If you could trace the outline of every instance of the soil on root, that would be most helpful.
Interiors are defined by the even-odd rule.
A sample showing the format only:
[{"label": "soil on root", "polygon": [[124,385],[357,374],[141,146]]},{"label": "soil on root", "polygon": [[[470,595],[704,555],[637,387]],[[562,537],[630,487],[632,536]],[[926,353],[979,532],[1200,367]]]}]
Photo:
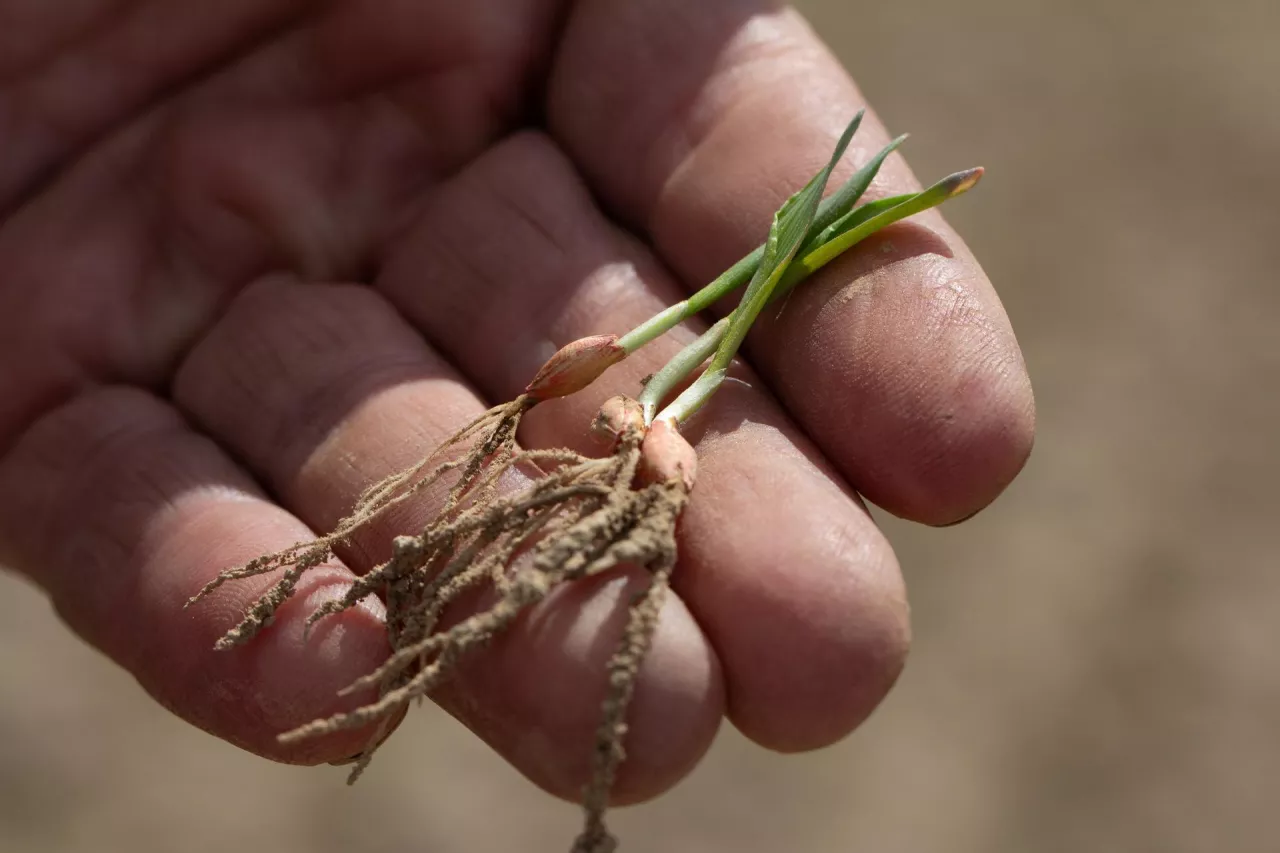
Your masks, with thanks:
[{"label": "soil on root", "polygon": [[[584,792],[585,828],[573,846],[575,853],[600,853],[616,848],[604,822],[610,791],[625,754],[626,717],[641,664],[649,649],[676,560],[675,531],[693,482],[679,470],[657,479],[644,450],[646,432],[641,421],[615,417],[613,454],[599,460],[565,450],[520,450],[514,435],[533,401],[523,396],[478,418],[418,465],[374,485],[362,495],[354,511],[327,536],[268,555],[222,574],[191,600],[193,604],[225,582],[284,569],[282,577],[219,642],[220,649],[245,643],[266,627],[306,571],[324,563],[338,546],[381,514],[453,473],[457,476],[438,514],[417,534],[395,538],[391,558],[357,580],[343,598],[326,604],[309,616],[307,627],[374,594],[385,597],[390,655],[382,665],[345,688],[344,695],[376,688],[378,698],[353,710],[314,721],[280,736],[284,743],[340,731],[375,726],[367,748],[353,760],[349,782],[362,774],[406,706],[428,695],[453,674],[466,653],[489,641],[559,586],[633,564],[648,569],[652,582],[631,602],[627,626],[607,669],[608,689],[595,739],[591,780]],[[447,627],[440,627],[447,608],[465,592],[487,587],[491,604]],[[516,468],[537,473],[528,487],[506,495],[498,489],[504,475]],[[459,459],[440,463],[442,452],[466,446]],[[637,411],[628,400],[624,413]]]}]

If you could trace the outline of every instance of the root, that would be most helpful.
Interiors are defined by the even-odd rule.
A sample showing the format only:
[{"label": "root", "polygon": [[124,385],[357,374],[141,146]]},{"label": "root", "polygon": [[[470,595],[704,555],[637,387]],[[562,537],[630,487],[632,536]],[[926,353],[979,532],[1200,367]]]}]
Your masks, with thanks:
[{"label": "root", "polygon": [[[562,585],[610,571],[623,564],[641,566],[651,572],[651,584],[632,604],[627,628],[609,664],[609,686],[594,750],[592,781],[584,793],[585,827],[574,848],[579,853],[612,850],[615,843],[603,824],[610,791],[625,753],[626,716],[643,658],[650,647],[676,559],[675,529],[692,487],[691,472],[671,468],[655,481],[642,421],[616,431],[613,455],[598,460],[567,451],[519,451],[513,443],[522,415],[532,405],[526,397],[486,413],[413,468],[383,480],[363,493],[353,513],[326,537],[292,547],[223,573],[188,603],[195,603],[225,582],[284,569],[283,576],[220,642],[220,649],[244,643],[262,629],[293,592],[302,575],[331,557],[333,549],[381,514],[452,473],[458,475],[437,515],[417,535],[396,537],[390,559],[355,581],[343,598],[324,604],[307,618],[308,629],[323,618],[353,607],[370,594],[385,595],[390,656],[376,669],[344,688],[343,696],[375,691],[377,698],[346,712],[313,721],[279,736],[282,742],[291,743],[340,731],[375,727],[367,747],[355,758],[349,781],[358,779],[406,706],[425,697],[451,678],[467,653],[484,645]],[[449,626],[447,609],[465,593],[486,586],[492,604]],[[535,480],[517,492],[502,495],[499,481],[517,465],[537,472]],[[440,461],[443,453],[468,441],[473,445],[461,459]]]},{"label": "root", "polygon": [[652,574],[649,586],[633,601],[624,635],[608,666],[609,690],[603,705],[603,718],[597,732],[593,761],[593,775],[584,795],[585,827],[574,844],[573,853],[611,853],[617,846],[616,840],[607,830],[604,818],[618,770],[626,755],[624,744],[627,731],[627,712],[634,693],[641,665],[650,648],[668,590],[676,556],[674,535],[675,524],[687,498],[687,492],[677,484],[668,484],[665,509],[648,519],[648,531],[654,538],[647,549],[658,551],[649,567]]},{"label": "root", "polygon": [[573,853],[605,853],[616,848],[617,841],[607,830],[604,819],[618,768],[626,758],[624,743],[628,727],[626,721],[628,709],[635,690],[641,664],[649,649],[663,603],[668,590],[672,565],[654,571],[650,585],[633,603],[624,637],[608,665],[609,691],[603,706],[603,719],[597,732],[593,761],[593,776],[585,792],[583,804],[585,813],[584,829],[574,844]]},{"label": "root", "polygon": [[[452,436],[414,467],[388,477],[365,490],[350,515],[340,521],[332,532],[311,542],[303,542],[221,573],[186,602],[185,607],[195,605],[227,582],[271,573],[283,568],[287,571],[280,581],[256,601],[244,618],[218,642],[217,648],[225,649],[248,642],[270,623],[274,613],[293,593],[302,574],[321,565],[333,556],[335,547],[349,542],[352,536],[389,510],[440,481],[445,475],[461,469],[461,475],[449,492],[445,508],[454,508],[472,486],[487,462],[501,465],[514,455],[515,434],[524,414],[534,403],[528,396],[521,396],[512,402],[490,409]],[[376,582],[387,579],[385,573],[373,581],[356,585],[363,589],[359,595],[355,587],[342,602],[324,606],[324,615],[346,609],[377,589]],[[483,438],[462,460],[438,461],[445,453],[487,431]],[[380,569],[390,573],[399,567],[394,560]]]}]

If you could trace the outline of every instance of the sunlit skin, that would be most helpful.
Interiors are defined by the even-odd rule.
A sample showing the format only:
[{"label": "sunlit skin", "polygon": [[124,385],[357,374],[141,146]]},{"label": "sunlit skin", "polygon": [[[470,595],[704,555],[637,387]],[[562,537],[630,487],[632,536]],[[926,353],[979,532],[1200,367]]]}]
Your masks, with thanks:
[{"label": "sunlit skin", "polygon": [[[334,692],[376,666],[385,653],[378,602],[329,619],[305,641],[301,623],[430,511],[388,517],[307,582],[270,629],[245,647],[217,653],[212,646],[271,579],[225,585],[201,608],[181,604],[220,571],[333,526],[367,485],[413,463],[492,403],[515,398],[556,347],[589,334],[621,334],[703,284],[762,241],[776,207],[810,177],[863,97],[796,13],[757,1],[341,0],[324,4],[284,0],[0,0],[0,560],[45,588],[68,625],[131,672],[165,707],[218,736],[269,758],[307,764],[346,758],[364,744],[359,732],[282,747],[276,734],[346,706]],[[948,525],[981,511],[1016,476],[1032,447],[1035,407],[1017,344],[992,286],[955,232],[934,211],[880,233],[804,284],[754,328],[734,377],[683,432],[698,445],[698,482],[680,531],[681,562],[636,694],[618,803],[658,795],[696,765],[725,717],[764,747],[793,752],[827,746],[859,726],[897,679],[909,645],[908,605],[895,556],[856,495],[923,524]],[[625,617],[627,577],[563,590],[475,659],[438,700],[518,769],[554,795],[577,798],[587,777],[607,658]],[[626,360],[584,393],[532,410],[521,429],[525,444],[592,448],[588,427],[605,398],[629,392],[703,328],[691,323]],[[890,139],[870,112],[836,182]],[[919,188],[900,155],[890,156],[871,198]]]}]

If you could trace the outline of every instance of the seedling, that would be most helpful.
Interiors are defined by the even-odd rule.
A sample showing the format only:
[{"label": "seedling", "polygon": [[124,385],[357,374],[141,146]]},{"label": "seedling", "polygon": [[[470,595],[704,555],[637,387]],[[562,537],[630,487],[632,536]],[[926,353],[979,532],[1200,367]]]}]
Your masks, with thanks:
[{"label": "seedling", "polygon": [[[893,140],[824,202],[826,184],[862,120],[861,111],[847,127],[826,166],[776,212],[766,243],[688,299],[666,309],[627,334],[588,337],[565,346],[540,369],[522,395],[481,415],[415,466],[371,486],[332,533],[224,572],[187,603],[194,604],[226,582],[282,570],[279,580],[217,644],[220,649],[247,643],[266,626],[306,572],[330,559],[336,547],[381,514],[443,480],[451,483],[442,507],[419,533],[395,538],[390,559],[357,580],[343,598],[324,605],[308,617],[308,627],[375,594],[385,597],[390,658],[343,691],[348,694],[376,687],[378,698],[352,711],[317,720],[279,736],[288,743],[339,731],[374,726],[367,748],[357,757],[349,780],[361,775],[400,713],[410,702],[427,696],[453,674],[467,652],[487,642],[558,587],[628,565],[643,567],[651,577],[647,589],[632,602],[624,635],[608,665],[608,689],[594,746],[592,780],[584,792],[585,825],[573,848],[576,853],[600,853],[617,847],[604,822],[613,781],[623,759],[627,709],[677,561],[676,529],[696,482],[697,453],[679,431],[715,394],[759,314],[836,257],[880,229],[967,191],[982,177],[981,168],[956,173],[921,192],[858,204],[885,160],[906,137]],[[608,456],[594,459],[568,450],[524,450],[515,440],[523,416],[540,402],[577,393],[626,357],[745,285],[740,304],[650,378],[637,399],[616,396],[604,405],[591,427],[608,444]],[[487,586],[492,604],[449,627],[440,627],[445,610],[464,592]],[[517,468],[532,477],[529,485],[513,493],[498,488],[505,474]]]}]

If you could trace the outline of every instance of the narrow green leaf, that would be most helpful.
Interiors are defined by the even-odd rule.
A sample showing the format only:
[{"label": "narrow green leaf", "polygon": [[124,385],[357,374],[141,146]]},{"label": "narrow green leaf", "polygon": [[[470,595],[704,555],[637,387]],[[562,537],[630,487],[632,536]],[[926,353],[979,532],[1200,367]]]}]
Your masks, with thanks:
[{"label": "narrow green leaf", "polygon": [[858,117],[846,129],[827,164],[797,193],[790,198],[775,215],[761,262],[732,318],[729,328],[707,371],[725,370],[744,340],[750,328],[808,235],[813,224],[830,174],[845,151],[857,126]]},{"label": "narrow green leaf", "polygon": [[[809,257],[820,248],[845,233],[854,229],[869,220],[916,198],[919,193],[910,193],[888,197],[862,205],[851,211],[814,238],[801,250],[799,259],[792,264],[771,296],[770,305],[786,297],[794,287],[822,265],[810,269],[804,266],[804,259]],[[839,252],[847,251],[853,244]]]},{"label": "narrow green leaf", "polygon": [[889,197],[864,204],[847,213],[820,233],[813,236],[799,253],[800,257],[805,257],[842,234],[855,228],[864,222],[890,209],[898,206],[915,198],[919,193],[907,193]]},{"label": "narrow green leaf", "polygon": [[[617,343],[629,353],[639,349],[685,320],[709,308],[728,294],[749,283],[758,269],[767,248],[762,244],[688,299],[672,306],[626,334]],[[903,135],[892,141],[852,176],[833,194],[822,200],[805,242],[798,254],[802,257],[827,239],[818,239],[820,234],[849,213],[873,181],[885,159],[904,142],[907,136]],[[851,122],[847,133],[852,137],[860,126],[866,110],[860,110]]]},{"label": "narrow green leaf", "polygon": [[979,167],[948,176],[920,193],[874,202],[854,210],[841,221],[830,227],[828,231],[836,232],[832,237],[797,259],[789,266],[777,291],[778,296],[785,294],[789,289],[861,241],[891,224],[934,207],[971,189],[982,177],[983,169]]},{"label": "narrow green leaf", "polygon": [[[800,254],[807,254],[811,247],[815,248],[827,239],[818,239],[837,222],[846,217],[869,187],[880,170],[886,158],[904,143],[908,136],[904,134],[891,141],[874,156],[841,186],[838,191],[823,201],[810,231],[810,236]],[[860,111],[858,119],[863,117]]]}]

